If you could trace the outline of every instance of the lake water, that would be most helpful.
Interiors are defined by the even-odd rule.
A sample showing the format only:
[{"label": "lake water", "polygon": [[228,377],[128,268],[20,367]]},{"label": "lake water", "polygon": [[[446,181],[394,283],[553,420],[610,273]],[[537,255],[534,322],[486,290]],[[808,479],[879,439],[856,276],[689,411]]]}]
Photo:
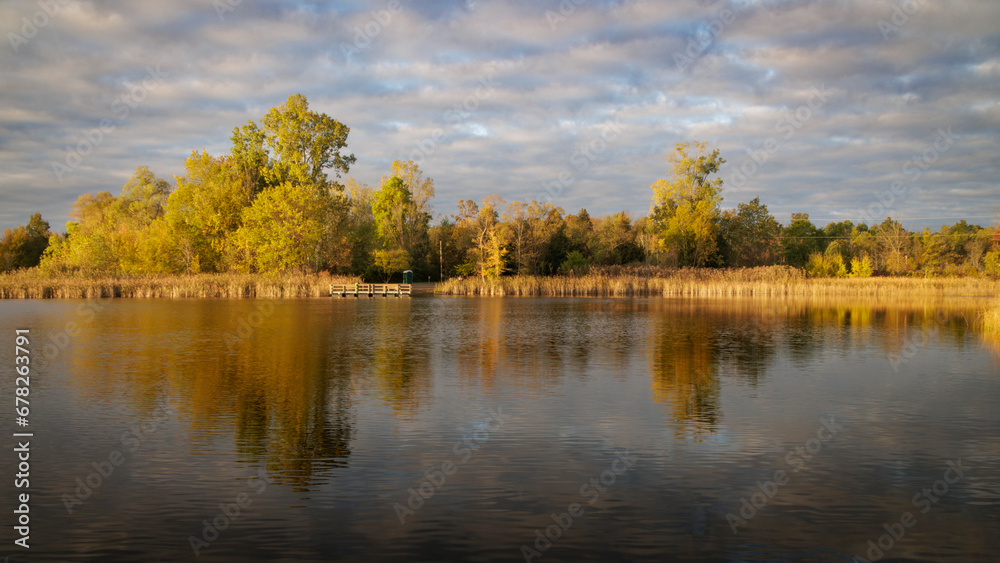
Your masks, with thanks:
[{"label": "lake water", "polygon": [[[15,489],[17,439],[9,436],[1,459],[4,550],[11,560],[186,561],[278,560],[435,561],[844,561],[997,561],[1000,548],[1000,352],[969,324],[981,302],[936,300],[889,303],[853,300],[515,299],[417,297],[410,299],[2,301],[1,393],[9,432],[30,432],[30,489]],[[15,329],[30,329],[31,366],[29,427],[14,425]],[[15,546],[15,495],[30,491],[30,551]]]}]

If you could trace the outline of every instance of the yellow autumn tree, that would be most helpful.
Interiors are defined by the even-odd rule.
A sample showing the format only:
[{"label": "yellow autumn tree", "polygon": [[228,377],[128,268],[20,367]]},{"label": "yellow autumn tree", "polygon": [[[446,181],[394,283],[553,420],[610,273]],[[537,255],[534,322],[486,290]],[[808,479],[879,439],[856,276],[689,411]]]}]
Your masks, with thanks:
[{"label": "yellow autumn tree", "polygon": [[200,154],[195,151],[186,159],[186,176],[175,176],[177,188],[170,196],[167,203],[166,223],[175,241],[184,272],[214,272],[227,270],[229,250],[227,245],[231,236],[240,226],[244,209],[249,205],[240,171],[235,167],[233,157],[213,157],[203,150]]},{"label": "yellow autumn tree", "polygon": [[143,256],[143,250],[152,247],[142,242],[151,226],[163,218],[170,187],[166,181],[158,178],[145,166],[139,166],[116,198],[106,191],[93,195],[89,193],[81,195],[75,203],[70,217],[75,220],[66,224],[67,237],[54,236],[50,240],[50,246],[43,256],[41,266],[44,271],[75,271],[133,275],[146,273],[148,263],[156,259]]},{"label": "yellow autumn tree", "polygon": [[242,225],[233,235],[232,242],[237,254],[237,268],[246,271],[266,273],[318,269],[326,203],[322,193],[314,185],[286,182],[262,192],[254,201],[253,205],[243,210]]},{"label": "yellow autumn tree", "polygon": [[[720,157],[718,148],[709,153],[705,142],[677,143],[674,152],[669,155],[668,160],[672,165],[672,176],[668,179],[659,179],[651,186],[653,197],[651,213],[653,229],[659,248],[675,256],[678,266],[705,266],[714,258],[717,251],[718,218],[721,201],[722,178],[709,179],[726,161]],[[691,148],[697,151],[695,155],[688,155]]]}]

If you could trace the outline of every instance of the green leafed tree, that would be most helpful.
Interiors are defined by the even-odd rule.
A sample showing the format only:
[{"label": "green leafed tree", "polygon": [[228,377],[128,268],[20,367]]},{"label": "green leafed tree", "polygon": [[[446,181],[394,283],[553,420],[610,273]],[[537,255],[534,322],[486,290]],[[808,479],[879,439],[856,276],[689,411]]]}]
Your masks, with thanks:
[{"label": "green leafed tree", "polygon": [[572,251],[568,253],[566,260],[560,265],[559,272],[564,275],[582,275],[587,273],[590,263],[588,259],[579,251]]},{"label": "green leafed tree", "polygon": [[781,251],[785,261],[789,265],[800,268],[806,266],[812,254],[820,252],[820,231],[810,222],[808,213],[792,213],[791,218],[791,223],[782,230],[781,235],[782,244]]},{"label": "green leafed tree", "polygon": [[781,229],[779,224],[757,197],[747,203],[739,203],[735,212],[730,211],[723,215],[720,224],[723,240],[725,244],[725,262],[727,266],[750,267],[772,264],[776,261],[778,253],[778,241]]},{"label": "green leafed tree", "polygon": [[0,242],[0,271],[7,271],[24,268],[31,268],[39,265],[42,256],[49,244],[49,238],[53,235],[49,231],[49,223],[43,220],[38,212],[31,216],[27,225],[5,230],[4,235]]},{"label": "green leafed tree", "polygon": [[3,237],[0,241],[0,272],[5,272],[15,270],[22,267],[22,257],[24,253],[24,249],[28,243],[28,236],[23,226],[19,226],[14,229],[6,229]]},{"label": "green leafed tree", "polygon": [[50,224],[42,218],[40,213],[34,213],[29,219],[28,223],[25,227],[26,234],[28,238],[28,245],[24,250],[23,261],[24,267],[28,268],[33,267],[38,265],[42,256],[48,245],[49,238],[52,234],[50,231]]},{"label": "green leafed tree", "polygon": [[398,249],[382,249],[376,250],[373,254],[375,266],[381,275],[384,282],[388,283],[394,274],[402,272],[410,267],[410,259],[406,250]]},{"label": "green leafed tree", "polygon": [[[710,264],[717,252],[717,221],[721,200],[722,178],[711,178],[726,161],[719,156],[719,149],[708,152],[706,143],[696,141],[692,143],[678,143],[674,152],[669,155],[668,160],[672,165],[672,176],[667,179],[660,179],[651,186],[653,192],[652,211],[652,227],[661,248],[673,255],[680,266],[704,266]],[[691,149],[696,150],[696,154],[688,154]]]},{"label": "green leafed tree", "polygon": [[581,252],[585,257],[591,254],[589,244],[593,236],[594,222],[590,216],[586,209],[582,209],[575,215],[568,215],[565,219],[565,235],[569,242],[570,249]]},{"label": "green leafed tree", "polygon": [[507,205],[502,217],[508,231],[513,265],[518,274],[537,274],[539,263],[547,242],[562,225],[562,209],[547,203],[536,202],[524,203],[515,200]]},{"label": "green leafed tree", "polygon": [[[383,176],[380,183],[384,185],[392,178],[399,178],[408,193],[408,200],[403,207],[402,220],[400,227],[400,247],[406,250],[411,259],[410,267],[422,274],[431,274],[431,257],[436,255],[436,249],[431,249],[429,233],[432,212],[431,201],[435,193],[433,180],[425,177],[417,164],[412,161],[403,161],[397,160],[391,164],[391,176]],[[434,273],[439,268],[433,268]]]},{"label": "green leafed tree", "polygon": [[171,191],[171,186],[167,181],[156,177],[147,166],[139,166],[134,174],[123,187],[120,195],[115,202],[116,212],[121,222],[134,230],[148,226],[156,219],[164,215],[166,208],[166,203]]},{"label": "green leafed tree", "polygon": [[378,238],[375,220],[372,209],[372,205],[375,195],[375,190],[364,184],[358,182],[350,176],[345,183],[345,194],[348,198],[347,217],[347,241],[349,256],[349,263],[348,272],[360,276],[365,279],[370,279],[377,274],[372,261],[373,253],[378,247]]},{"label": "green leafed tree", "polygon": [[597,220],[588,245],[595,264],[606,265],[620,265],[641,262],[645,260],[645,253],[638,241],[638,232],[633,227],[631,218],[628,213],[622,211]]},{"label": "green leafed tree", "polygon": [[234,128],[233,134],[231,138],[232,144],[230,158],[232,173],[240,188],[239,195],[243,205],[250,205],[257,194],[264,190],[271,175],[270,160],[265,144],[266,134],[251,120],[244,126]]},{"label": "green leafed tree", "polygon": [[410,193],[401,179],[394,175],[386,181],[375,193],[371,203],[378,239],[382,248],[387,249],[401,249],[406,250],[407,228],[409,222],[407,217],[411,202]]},{"label": "green leafed tree", "polygon": [[436,250],[438,259],[439,275],[442,279],[459,275],[458,269],[467,259],[466,255],[471,245],[469,237],[464,236],[465,230],[446,216],[439,224],[431,227],[429,233],[432,251]]},{"label": "green leafed tree", "polygon": [[315,270],[319,258],[325,209],[322,195],[312,185],[286,182],[262,192],[254,201],[253,205],[245,209],[242,216],[242,226],[233,234],[233,246],[236,251],[239,269],[252,272],[271,273]]},{"label": "green leafed tree", "polygon": [[[350,128],[325,114],[311,111],[306,97],[300,93],[289,96],[284,104],[271,109],[263,119],[261,129],[264,134],[264,141],[271,151],[271,156],[267,170],[269,185],[277,185],[287,182],[324,188],[335,186],[329,181],[325,169],[332,168],[337,178],[348,172],[355,159],[354,155],[342,155],[341,151],[346,148]],[[244,133],[247,158],[252,162],[259,162],[257,139],[252,129]]]}]

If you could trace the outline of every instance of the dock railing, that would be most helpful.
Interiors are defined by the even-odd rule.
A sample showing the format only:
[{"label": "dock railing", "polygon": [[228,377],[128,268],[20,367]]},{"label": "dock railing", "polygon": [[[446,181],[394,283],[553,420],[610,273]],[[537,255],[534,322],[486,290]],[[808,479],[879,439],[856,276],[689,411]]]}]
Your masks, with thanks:
[{"label": "dock railing", "polygon": [[373,297],[379,296],[384,297],[394,296],[396,297],[407,296],[411,296],[412,290],[412,284],[330,284],[330,296],[345,297],[351,296],[356,297],[364,296]]}]

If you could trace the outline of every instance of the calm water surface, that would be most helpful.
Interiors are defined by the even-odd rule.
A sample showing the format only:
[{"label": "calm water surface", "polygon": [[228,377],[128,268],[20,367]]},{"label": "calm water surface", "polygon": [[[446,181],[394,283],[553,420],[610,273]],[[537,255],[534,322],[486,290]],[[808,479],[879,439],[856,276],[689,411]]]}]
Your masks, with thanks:
[{"label": "calm water surface", "polygon": [[[14,328],[31,329],[31,549],[13,547],[15,444],[9,434],[0,465],[6,474],[0,492],[7,522],[1,554],[19,560],[179,561],[197,560],[534,561],[851,561],[858,558],[903,561],[997,561],[1000,548],[1000,352],[969,325],[980,303],[934,300],[925,302],[635,299],[511,299],[416,298],[264,301],[193,300],[1,301],[0,365],[14,366]],[[5,367],[0,395],[13,404],[13,371]],[[3,423],[15,433],[14,412]]]}]

